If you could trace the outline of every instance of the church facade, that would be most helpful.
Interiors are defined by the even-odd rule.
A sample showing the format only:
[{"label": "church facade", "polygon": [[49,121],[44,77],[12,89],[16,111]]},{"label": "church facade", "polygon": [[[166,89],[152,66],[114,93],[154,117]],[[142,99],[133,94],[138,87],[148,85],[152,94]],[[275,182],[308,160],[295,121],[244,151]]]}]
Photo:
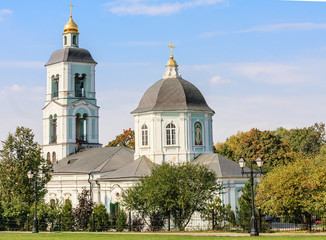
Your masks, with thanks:
[{"label": "church facade", "polygon": [[177,164],[187,162],[205,165],[217,174],[218,180],[224,187],[224,193],[220,195],[225,204],[230,204],[234,211],[241,191],[248,178],[242,176],[241,169],[237,163],[222,156],[213,153],[212,119],[214,112],[207,104],[204,97],[198,89],[188,81],[183,79],[178,70],[178,65],[174,58],[171,45],[171,53],[163,78],[152,85],[144,94],[137,108],[130,113],[134,116],[135,142],[135,150],[122,147],[108,147],[103,148],[98,139],[98,124],[99,108],[96,101],[95,80],[95,62],[88,50],[79,48],[79,28],[70,15],[70,19],[64,28],[63,39],[63,48],[54,52],[46,64],[47,72],[47,91],[45,105],[43,109],[43,150],[44,156],[53,162],[53,172],[51,181],[47,185],[46,201],[71,199],[76,207],[78,194],[85,188],[89,189],[94,202],[105,204],[106,208],[110,211],[121,202],[121,192],[125,189],[134,185],[141,176],[149,175],[155,165],[165,163]]}]

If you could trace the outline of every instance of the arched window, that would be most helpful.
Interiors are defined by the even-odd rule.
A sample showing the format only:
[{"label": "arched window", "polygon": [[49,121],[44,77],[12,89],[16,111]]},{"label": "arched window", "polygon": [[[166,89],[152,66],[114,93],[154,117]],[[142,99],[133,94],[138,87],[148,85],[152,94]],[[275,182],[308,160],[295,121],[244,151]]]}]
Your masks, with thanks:
[{"label": "arched window", "polygon": [[76,45],[77,44],[76,35],[73,35],[73,44]]},{"label": "arched window", "polygon": [[76,142],[87,142],[87,114],[83,114],[83,116],[81,116],[78,112],[76,115]]},{"label": "arched window", "polygon": [[64,36],[64,45],[67,45],[67,36]]},{"label": "arched window", "polygon": [[174,124],[173,123],[169,123],[166,127],[166,145],[175,145],[176,143],[176,128]]},{"label": "arched window", "polygon": [[57,115],[55,114],[52,118],[52,114],[49,119],[50,123],[49,121],[50,127],[50,138],[49,142],[52,143],[56,143],[57,141]]},{"label": "arched window", "polygon": [[142,129],[141,127],[142,137],[142,146],[148,146],[148,128],[146,124],[143,124]]},{"label": "arched window", "polygon": [[194,141],[195,145],[203,145],[203,141],[202,128],[202,124],[200,122],[196,122],[194,125]]},{"label": "arched window", "polygon": [[55,163],[56,161],[56,152],[53,152],[52,155],[52,163]]},{"label": "arched window", "polygon": [[47,160],[50,161],[51,161],[51,155],[49,151],[47,154]]},{"label": "arched window", "polygon": [[58,73],[55,77],[54,74],[51,78],[52,90],[52,98],[57,97],[58,97],[59,79],[59,75]]},{"label": "arched window", "polygon": [[85,82],[86,74],[83,73],[80,77],[80,75],[81,74],[77,73],[75,75],[75,97],[85,97]]}]

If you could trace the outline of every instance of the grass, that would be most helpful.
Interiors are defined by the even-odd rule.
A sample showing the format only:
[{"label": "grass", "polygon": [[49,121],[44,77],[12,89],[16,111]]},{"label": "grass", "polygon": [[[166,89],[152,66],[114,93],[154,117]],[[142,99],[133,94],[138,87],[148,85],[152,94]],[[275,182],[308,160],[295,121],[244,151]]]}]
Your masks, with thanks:
[{"label": "grass", "polygon": [[270,236],[261,236],[252,238],[248,236],[243,237],[235,236],[200,236],[178,235],[162,235],[148,234],[144,235],[128,234],[111,234],[89,233],[39,233],[35,234],[29,233],[10,233],[4,232],[0,234],[0,240],[189,240],[187,239],[194,240],[196,239],[201,240],[215,240],[213,239],[222,240],[247,240],[251,239],[264,240],[301,240],[326,240],[326,236],[318,236],[312,235],[300,236],[296,235],[288,236],[282,236],[278,235]]}]

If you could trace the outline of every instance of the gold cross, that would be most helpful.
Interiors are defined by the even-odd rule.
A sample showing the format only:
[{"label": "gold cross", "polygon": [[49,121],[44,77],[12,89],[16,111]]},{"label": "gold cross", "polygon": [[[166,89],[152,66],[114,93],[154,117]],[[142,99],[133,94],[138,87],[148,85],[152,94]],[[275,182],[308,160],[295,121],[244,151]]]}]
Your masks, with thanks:
[{"label": "gold cross", "polygon": [[173,56],[173,48],[174,48],[176,47],[172,45],[172,41],[170,46],[167,47],[171,48],[171,56]]},{"label": "gold cross", "polygon": [[73,7],[75,6],[71,4],[67,6],[71,7],[70,8],[70,17],[72,17],[72,7]]}]

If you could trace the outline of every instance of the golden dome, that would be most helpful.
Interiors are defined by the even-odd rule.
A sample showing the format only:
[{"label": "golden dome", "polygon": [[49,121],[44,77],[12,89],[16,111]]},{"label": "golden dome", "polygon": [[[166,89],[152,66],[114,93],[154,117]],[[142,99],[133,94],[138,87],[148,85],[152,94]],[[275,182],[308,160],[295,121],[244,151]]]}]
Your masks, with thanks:
[{"label": "golden dome", "polygon": [[64,33],[77,33],[78,35],[78,30],[79,30],[78,26],[73,20],[71,15],[69,20],[64,27]]},{"label": "golden dome", "polygon": [[173,55],[171,55],[170,58],[170,60],[168,61],[166,66],[178,66],[177,62],[174,60]]}]

